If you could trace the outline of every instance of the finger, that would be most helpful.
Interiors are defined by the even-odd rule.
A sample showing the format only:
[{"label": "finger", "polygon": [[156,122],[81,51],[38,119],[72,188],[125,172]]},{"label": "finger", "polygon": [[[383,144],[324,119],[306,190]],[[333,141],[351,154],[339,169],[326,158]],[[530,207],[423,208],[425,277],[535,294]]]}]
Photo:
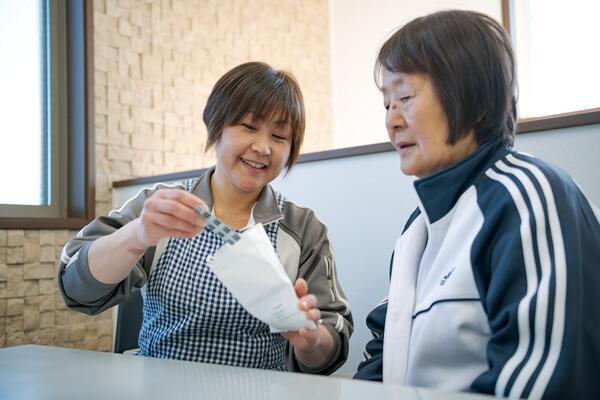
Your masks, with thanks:
[{"label": "finger", "polygon": [[308,311],[307,310],[307,315],[308,319],[316,322],[317,321],[321,318],[321,313],[319,309],[312,309]]},{"label": "finger", "polygon": [[157,225],[164,230],[169,231],[174,230],[183,232],[189,235],[193,235],[197,233],[201,228],[196,225],[189,223],[189,222],[173,216],[171,215],[158,212],[153,214],[150,216],[153,223]]},{"label": "finger", "polygon": [[208,207],[204,201],[194,195],[191,194],[180,189],[163,189],[156,192],[149,200],[154,200],[153,206],[157,208],[160,212],[169,213],[175,215],[182,219],[186,220],[203,228],[205,224],[205,219],[194,208],[199,206],[204,209],[208,209]]},{"label": "finger", "polygon": [[300,309],[304,310],[305,311],[315,308],[317,305],[317,300],[315,295],[310,294],[301,298],[299,302],[300,304]]},{"label": "finger", "polygon": [[187,238],[195,235],[195,233],[191,233],[187,231],[183,231],[176,229],[166,228],[157,224],[149,223],[147,227],[153,237],[157,237],[157,239],[168,237]]},{"label": "finger", "polygon": [[304,297],[308,292],[308,286],[305,280],[301,278],[300,278],[296,280],[294,287],[297,297],[300,298]]},{"label": "finger", "polygon": [[196,235],[196,233],[191,233],[183,231],[175,230],[171,230],[169,231],[168,232],[168,237],[184,238],[188,238],[192,237]]},{"label": "finger", "polygon": [[196,196],[192,194],[181,189],[165,189],[163,194],[165,198],[169,199],[174,200],[186,206],[186,207],[194,209],[194,208],[199,206],[206,210],[209,210],[209,208],[203,200]]},{"label": "finger", "polygon": [[205,221],[203,217],[194,210],[176,200],[164,199],[155,201],[152,205],[152,208],[159,213],[168,215],[192,225],[202,229],[205,225]]}]

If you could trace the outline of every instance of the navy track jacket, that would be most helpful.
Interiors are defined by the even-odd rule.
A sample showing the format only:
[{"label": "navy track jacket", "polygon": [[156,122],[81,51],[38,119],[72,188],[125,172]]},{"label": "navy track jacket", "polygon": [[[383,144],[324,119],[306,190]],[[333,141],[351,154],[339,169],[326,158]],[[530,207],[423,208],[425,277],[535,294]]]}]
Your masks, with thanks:
[{"label": "navy track jacket", "polygon": [[365,346],[365,359],[359,366],[356,378],[427,387],[443,390],[472,391],[516,398],[600,398],[600,297],[600,227],[598,210],[590,204],[576,183],[562,170],[538,159],[509,149],[498,140],[483,146],[466,159],[447,169],[414,183],[420,204],[410,218],[392,256],[390,295],[368,315],[367,324],[375,337]]}]

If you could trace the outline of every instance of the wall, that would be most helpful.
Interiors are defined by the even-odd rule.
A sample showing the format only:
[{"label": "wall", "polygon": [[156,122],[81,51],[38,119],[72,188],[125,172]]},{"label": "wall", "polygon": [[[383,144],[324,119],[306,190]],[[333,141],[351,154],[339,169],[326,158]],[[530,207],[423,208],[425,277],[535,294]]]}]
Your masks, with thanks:
[{"label": "wall", "polygon": [[374,83],[373,70],[377,52],[388,36],[397,28],[417,17],[443,9],[455,8],[476,10],[487,14],[501,22],[501,0],[374,0],[367,2],[363,0],[330,0],[332,55],[332,86],[334,147],[339,148],[388,141],[384,123],[385,112],[381,94]]},{"label": "wall", "polygon": [[75,232],[64,230],[0,230],[0,347],[31,343],[108,350],[111,345],[111,336],[110,315],[103,315],[92,317],[66,310],[62,298],[58,293],[56,281],[56,263],[59,258],[62,246]]},{"label": "wall", "polygon": [[[304,152],[331,148],[331,113],[328,4],[325,0],[164,0],[94,0],[96,179],[96,214],[104,214],[110,209],[112,181],[203,167],[213,163],[213,154],[204,154],[205,131],[201,117],[203,106],[212,86],[223,73],[239,63],[252,60],[261,60],[294,73],[304,93],[308,118]],[[62,245],[77,232],[62,230],[0,230],[0,347],[34,343],[110,351],[112,338],[111,312],[92,317],[67,310],[57,290],[55,271]]]},{"label": "wall", "polygon": [[299,2],[292,0],[188,0],[138,1],[95,0],[95,58],[97,190],[97,213],[102,214],[109,210],[111,182],[131,178],[192,169],[213,164],[214,155],[203,151],[206,133],[202,120],[202,110],[212,86],[221,75],[239,63],[252,60],[260,60],[293,72],[300,83],[306,101],[307,127],[304,152],[331,148],[331,116],[328,1],[324,0],[311,0]]}]

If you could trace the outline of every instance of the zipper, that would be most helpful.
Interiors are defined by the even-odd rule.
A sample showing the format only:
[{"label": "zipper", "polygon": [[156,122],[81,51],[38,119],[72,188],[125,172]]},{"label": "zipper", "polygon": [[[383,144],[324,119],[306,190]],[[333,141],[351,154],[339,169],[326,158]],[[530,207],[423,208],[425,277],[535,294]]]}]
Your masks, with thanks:
[{"label": "zipper", "polygon": [[337,301],[336,296],[334,292],[333,270],[331,263],[328,257],[326,255],[324,258],[326,266],[327,284],[328,288],[329,288],[332,299],[335,303]]},{"label": "zipper", "polygon": [[331,260],[328,256],[324,256],[326,266],[327,284],[330,290],[331,295],[334,302],[340,302],[345,305],[346,310],[344,314],[345,315],[349,314],[350,309],[349,305],[346,299],[340,296],[337,290],[335,283],[335,274],[334,267]]}]

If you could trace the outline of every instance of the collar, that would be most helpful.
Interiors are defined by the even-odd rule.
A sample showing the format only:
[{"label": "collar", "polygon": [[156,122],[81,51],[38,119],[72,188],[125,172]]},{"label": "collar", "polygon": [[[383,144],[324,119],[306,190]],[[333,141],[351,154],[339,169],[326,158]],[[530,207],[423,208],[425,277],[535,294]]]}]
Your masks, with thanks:
[{"label": "collar", "polygon": [[[256,223],[261,223],[265,225],[280,219],[283,218],[283,214],[278,206],[276,193],[270,185],[266,185],[261,192],[252,210],[252,217]],[[212,175],[215,170],[215,165],[206,171],[198,180],[197,184],[192,188],[192,193],[202,199],[211,210],[213,207],[213,200],[212,191],[210,183]]]},{"label": "collar", "polygon": [[483,172],[489,168],[495,162],[510,151],[500,139],[495,139],[482,146],[466,158],[452,165],[425,178],[419,179],[414,182],[414,186],[421,205],[420,207],[430,223],[436,222],[448,213],[454,206],[463,193],[482,176]]}]

